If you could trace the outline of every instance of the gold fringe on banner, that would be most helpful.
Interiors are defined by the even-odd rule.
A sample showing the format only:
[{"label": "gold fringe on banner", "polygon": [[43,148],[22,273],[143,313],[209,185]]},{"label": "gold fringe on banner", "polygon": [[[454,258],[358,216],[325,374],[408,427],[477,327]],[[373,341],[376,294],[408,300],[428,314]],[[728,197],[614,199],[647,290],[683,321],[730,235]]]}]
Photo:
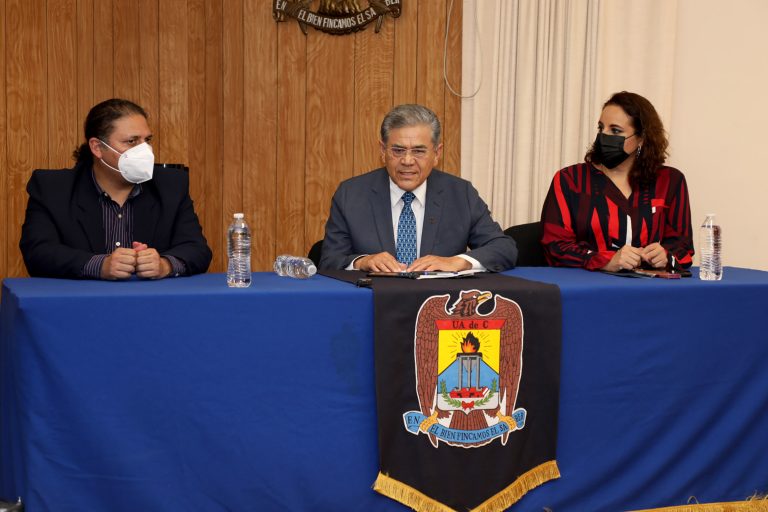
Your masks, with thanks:
[{"label": "gold fringe on banner", "polygon": [[639,510],[634,512],[768,512],[768,497],[762,496],[754,496],[745,501],[733,502],[695,504],[651,509]]},{"label": "gold fringe on banner", "polygon": [[505,510],[522,498],[527,492],[550,480],[561,477],[555,460],[544,463],[528,471],[522,475],[509,486],[471,511],[474,512],[495,512]]},{"label": "gold fringe on banner", "polygon": [[[555,461],[548,461],[528,471],[499,493],[490,498],[476,508],[471,512],[497,512],[505,510],[515,503],[530,490],[550,480],[561,477]],[[373,486],[374,490],[419,512],[454,512],[452,509],[427,496],[415,489],[380,472]]]},{"label": "gold fringe on banner", "polygon": [[454,512],[452,509],[425,495],[419,491],[380,472],[373,486],[374,490],[419,512]]}]

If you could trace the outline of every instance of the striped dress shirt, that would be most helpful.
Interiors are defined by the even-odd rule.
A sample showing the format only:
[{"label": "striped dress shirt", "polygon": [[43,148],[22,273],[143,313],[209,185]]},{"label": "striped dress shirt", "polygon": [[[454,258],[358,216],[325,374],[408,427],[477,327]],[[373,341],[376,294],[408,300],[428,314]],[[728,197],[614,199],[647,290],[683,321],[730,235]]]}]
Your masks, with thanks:
[{"label": "striped dress shirt", "polygon": [[[102,212],[102,220],[105,231],[106,246],[104,254],[96,254],[87,262],[82,271],[82,277],[97,279],[101,278],[101,270],[104,259],[115,250],[121,247],[131,248],[133,240],[133,199],[143,191],[140,184],[135,185],[122,207],[117,203],[98,185],[92,170],[91,174],[95,188],[98,194]],[[174,277],[186,274],[186,267],[182,261],[172,255],[160,255],[170,261],[172,269],[168,277]]]}]

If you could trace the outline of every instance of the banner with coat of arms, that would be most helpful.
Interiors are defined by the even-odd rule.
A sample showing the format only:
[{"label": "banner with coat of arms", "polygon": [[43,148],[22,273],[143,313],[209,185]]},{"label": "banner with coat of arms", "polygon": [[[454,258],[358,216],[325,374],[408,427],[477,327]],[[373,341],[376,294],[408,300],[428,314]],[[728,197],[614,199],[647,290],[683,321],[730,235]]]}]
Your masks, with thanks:
[{"label": "banner with coat of arms", "polygon": [[473,510],[486,512],[506,510],[530,490],[560,475],[555,459],[559,382],[561,307],[558,287],[491,273],[466,279],[440,280],[421,280],[374,278],[376,376],[380,450],[380,472],[373,489],[419,511]]}]

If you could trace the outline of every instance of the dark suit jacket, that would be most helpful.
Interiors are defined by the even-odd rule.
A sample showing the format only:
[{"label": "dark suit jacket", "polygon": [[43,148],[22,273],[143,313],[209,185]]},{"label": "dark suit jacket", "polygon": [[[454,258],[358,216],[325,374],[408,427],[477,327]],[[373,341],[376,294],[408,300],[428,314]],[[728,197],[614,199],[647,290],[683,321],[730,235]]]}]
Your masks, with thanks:
[{"label": "dark suit jacket", "polygon": [[[105,253],[106,240],[98,194],[94,186],[90,166],[79,165],[72,169],[34,171],[27,185],[29,197],[20,243],[20,248],[29,274],[35,277],[79,278],[84,265],[95,255]],[[205,239],[188,192],[188,176],[185,171],[155,167],[153,179],[142,184],[142,192],[133,199],[133,238],[155,249],[162,255],[172,255],[185,263],[188,274],[202,273],[208,269],[212,254]]]},{"label": "dark suit jacket", "polygon": [[[428,178],[424,222],[421,238],[420,255],[453,256],[465,253],[478,261],[489,271],[502,271],[513,267],[518,256],[515,241],[504,234],[498,224],[492,220],[488,208],[470,182],[434,169]],[[321,269],[345,269],[357,256],[382,252],[396,253],[389,187],[390,183],[386,169],[381,168],[342,182],[334,194],[322,248]]]}]

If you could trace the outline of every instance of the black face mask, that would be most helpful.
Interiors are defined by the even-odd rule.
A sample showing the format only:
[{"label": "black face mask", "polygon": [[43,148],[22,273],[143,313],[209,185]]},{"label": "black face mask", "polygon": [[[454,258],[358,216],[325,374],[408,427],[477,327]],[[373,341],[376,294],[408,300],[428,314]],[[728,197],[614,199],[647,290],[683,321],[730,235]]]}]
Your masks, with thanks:
[{"label": "black face mask", "polygon": [[598,133],[595,140],[594,147],[601,157],[601,163],[607,168],[612,169],[616,167],[626,160],[631,155],[624,151],[624,144],[625,140],[636,135],[636,133],[628,137],[624,137],[619,135],[610,135],[602,133]]}]

